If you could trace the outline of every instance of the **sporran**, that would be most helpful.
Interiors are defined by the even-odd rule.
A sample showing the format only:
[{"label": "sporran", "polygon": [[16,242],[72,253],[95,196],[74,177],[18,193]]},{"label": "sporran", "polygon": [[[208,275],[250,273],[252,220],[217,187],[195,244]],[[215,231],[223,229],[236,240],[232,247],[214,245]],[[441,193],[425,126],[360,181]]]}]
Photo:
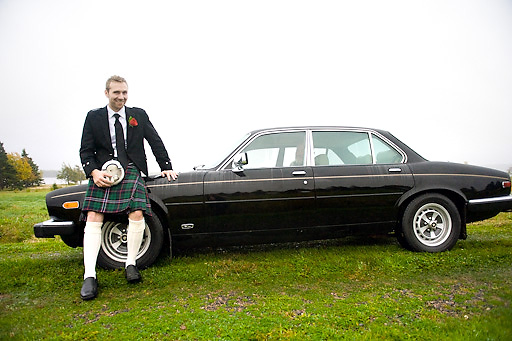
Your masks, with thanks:
[{"label": "sporran", "polygon": [[111,186],[114,186],[118,184],[123,180],[125,173],[124,169],[119,161],[115,160],[110,160],[106,162],[105,162],[102,167],[102,171],[103,171],[107,172],[111,177],[112,182],[113,180],[113,185]]}]

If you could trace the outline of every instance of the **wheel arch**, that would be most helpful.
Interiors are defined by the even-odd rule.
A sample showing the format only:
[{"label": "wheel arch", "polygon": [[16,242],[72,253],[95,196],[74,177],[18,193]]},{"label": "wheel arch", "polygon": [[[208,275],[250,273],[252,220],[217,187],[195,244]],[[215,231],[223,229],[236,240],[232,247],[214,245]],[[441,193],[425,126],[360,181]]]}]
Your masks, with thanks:
[{"label": "wheel arch", "polygon": [[168,213],[168,209],[167,208],[161,199],[155,196],[150,194],[149,197],[150,200],[152,213],[156,215],[157,219],[161,222],[163,228],[164,236],[164,247],[169,250],[169,251],[172,256],[172,242],[170,229],[170,225]]},{"label": "wheel arch", "polygon": [[397,233],[402,233],[401,231],[402,221],[406,207],[408,206],[411,201],[420,196],[426,194],[438,194],[443,195],[452,201],[455,205],[460,215],[461,221],[461,229],[459,239],[467,239],[466,216],[466,206],[467,200],[463,194],[453,190],[436,188],[432,188],[430,189],[426,189],[412,193],[406,196],[404,196],[399,200],[398,205],[399,210],[397,224]]}]

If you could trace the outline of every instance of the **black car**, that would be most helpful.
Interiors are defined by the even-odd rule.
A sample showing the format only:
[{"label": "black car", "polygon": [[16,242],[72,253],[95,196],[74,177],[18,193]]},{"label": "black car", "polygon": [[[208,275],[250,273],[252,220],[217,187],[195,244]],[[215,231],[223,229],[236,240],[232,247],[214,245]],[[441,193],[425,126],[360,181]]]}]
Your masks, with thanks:
[{"label": "black car", "polygon": [[[252,131],[229,155],[213,167],[198,167],[193,171],[181,173],[176,182],[154,176],[146,179],[154,216],[146,220],[147,225],[137,262],[141,268],[151,265],[164,247],[185,248],[191,247],[233,245],[326,239],[361,233],[395,234],[402,246],[415,251],[439,252],[451,249],[459,239],[466,239],[466,223],[489,218],[512,208],[511,181],[508,173],[487,168],[451,163],[427,161],[388,132],[374,129],[341,127],[293,127]],[[57,189],[47,194],[46,199],[50,220],[34,225],[35,237],[44,238],[60,235],[66,244],[72,247],[82,246],[84,223],[79,221],[86,185]],[[102,229],[102,246],[98,261],[99,265],[108,268],[122,267],[126,257],[126,216],[107,215]]]}]

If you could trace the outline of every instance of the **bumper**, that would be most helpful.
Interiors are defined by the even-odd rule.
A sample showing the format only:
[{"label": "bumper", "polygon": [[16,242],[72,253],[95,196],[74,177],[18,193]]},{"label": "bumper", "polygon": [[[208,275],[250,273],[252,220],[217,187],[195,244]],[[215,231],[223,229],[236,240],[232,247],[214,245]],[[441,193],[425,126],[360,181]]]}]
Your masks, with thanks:
[{"label": "bumper", "polygon": [[468,205],[468,211],[472,212],[494,211],[499,212],[512,211],[512,194],[507,196],[490,198],[469,200]]},{"label": "bumper", "polygon": [[53,218],[52,219],[34,225],[34,233],[37,238],[52,238],[56,235],[71,235],[75,233],[75,223],[72,221],[59,221]]}]

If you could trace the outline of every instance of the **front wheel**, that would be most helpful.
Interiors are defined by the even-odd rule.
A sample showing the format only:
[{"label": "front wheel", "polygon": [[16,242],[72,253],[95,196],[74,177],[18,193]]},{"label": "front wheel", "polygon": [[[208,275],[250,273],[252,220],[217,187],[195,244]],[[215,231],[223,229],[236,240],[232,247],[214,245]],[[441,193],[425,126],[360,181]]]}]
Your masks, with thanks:
[{"label": "front wheel", "polygon": [[414,251],[433,252],[440,252],[450,250],[456,243],[459,237],[461,229],[461,218],[456,206],[451,200],[444,196],[439,194],[425,194],[413,200],[405,209],[402,221],[403,242],[407,244],[408,248]]},{"label": "front wheel", "polygon": [[[102,239],[101,248],[98,257],[98,265],[106,269],[111,269],[124,268],[127,257],[127,224],[123,222],[111,221],[105,221],[102,227]],[[142,242],[136,260],[137,267],[141,269],[145,268],[154,263],[161,251],[163,243],[163,227],[157,216],[154,215],[150,217],[145,217],[146,225]]]}]

